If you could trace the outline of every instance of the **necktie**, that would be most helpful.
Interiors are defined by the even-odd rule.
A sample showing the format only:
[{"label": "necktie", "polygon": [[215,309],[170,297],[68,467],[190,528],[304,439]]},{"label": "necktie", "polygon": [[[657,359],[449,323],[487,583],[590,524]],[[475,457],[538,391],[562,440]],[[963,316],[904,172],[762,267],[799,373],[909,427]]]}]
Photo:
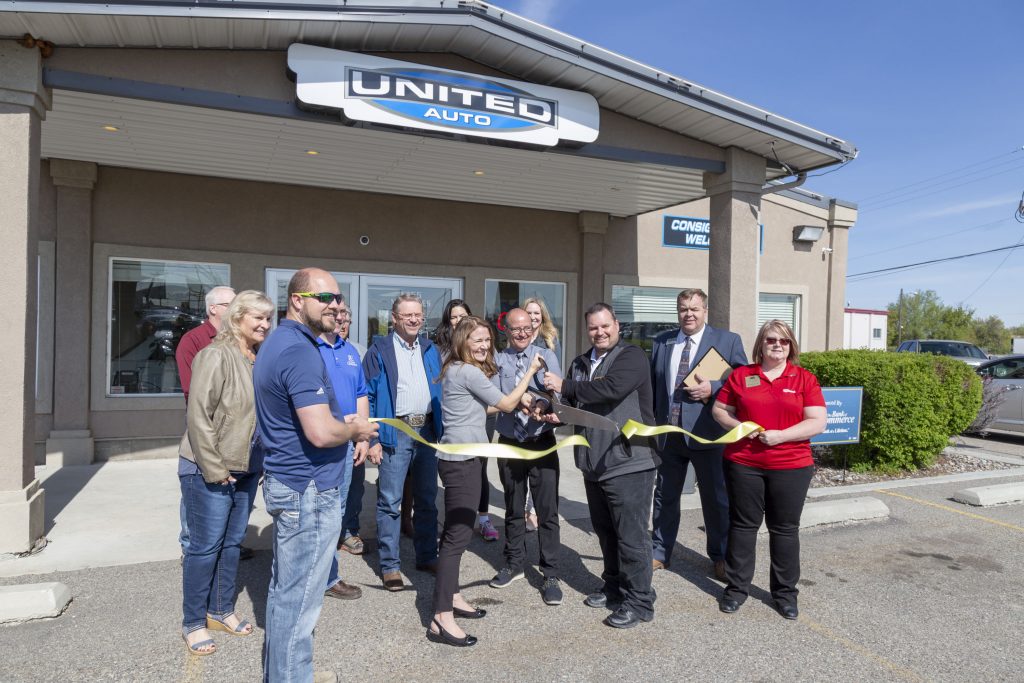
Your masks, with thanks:
[{"label": "necktie", "polygon": [[677,370],[671,406],[671,412],[670,416],[672,425],[681,425],[681,420],[682,404],[684,393],[684,388],[683,381],[689,371],[689,360],[692,341],[691,337],[686,337],[682,350]]},{"label": "necktie", "polygon": [[[517,408],[514,414],[515,419],[513,432],[514,438],[518,441],[523,441],[527,440],[529,433],[527,429],[528,417]],[[521,352],[516,355],[516,370],[515,381],[516,387],[522,381],[526,374],[527,369],[526,354]]]}]

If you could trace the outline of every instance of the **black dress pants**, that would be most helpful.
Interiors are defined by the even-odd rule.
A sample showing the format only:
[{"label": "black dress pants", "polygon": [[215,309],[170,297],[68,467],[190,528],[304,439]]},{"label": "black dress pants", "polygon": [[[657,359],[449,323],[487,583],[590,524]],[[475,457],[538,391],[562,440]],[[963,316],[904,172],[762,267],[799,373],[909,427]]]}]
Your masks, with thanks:
[{"label": "black dress pants", "polygon": [[726,558],[727,585],[722,597],[735,600],[742,604],[747,597],[754,572],[757,537],[762,521],[766,523],[769,534],[771,594],[778,604],[796,606],[800,573],[799,525],[803,506],[814,470],[813,466],[795,469],[773,470],[751,467],[724,460],[725,478],[729,499],[730,527]]},{"label": "black dress pants", "polygon": [[599,481],[584,480],[591,520],[601,548],[604,562],[602,577],[604,585],[601,589],[612,603],[621,601],[622,606],[632,610],[644,621],[650,621],[654,615],[655,592],[652,586],[652,550],[648,527],[656,470],[650,470],[626,474]]},{"label": "black dress pants", "polygon": [[438,470],[444,489],[444,502],[445,516],[439,551],[434,596],[434,608],[436,613],[451,611],[454,594],[459,593],[459,572],[462,554],[472,539],[480,493],[480,465],[476,458],[463,461],[438,460]]},{"label": "black dress pants", "polygon": [[[557,451],[535,460],[499,459],[498,466],[500,479],[504,490],[505,514],[505,536],[504,553],[506,565],[515,572],[523,569],[526,563],[526,533],[525,504],[528,486],[533,493],[534,504],[538,517],[539,566],[545,578],[558,578],[558,554],[560,550],[560,532],[558,512],[558,485],[560,473]],[[555,445],[555,435],[550,431],[531,441],[521,442],[502,436],[498,438],[500,443],[540,452]]]}]

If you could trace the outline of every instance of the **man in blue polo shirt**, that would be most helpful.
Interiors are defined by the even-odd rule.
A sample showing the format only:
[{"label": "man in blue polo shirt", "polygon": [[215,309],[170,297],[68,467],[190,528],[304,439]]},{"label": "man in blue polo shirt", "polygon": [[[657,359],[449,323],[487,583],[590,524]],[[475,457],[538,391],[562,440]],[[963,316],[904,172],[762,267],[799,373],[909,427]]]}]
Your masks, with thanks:
[{"label": "man in blue polo shirt", "polygon": [[343,480],[348,441],[363,442],[377,436],[377,427],[363,417],[343,413],[317,344],[318,335],[335,329],[340,295],[337,283],[328,272],[318,269],[298,270],[289,283],[287,316],[259,349],[253,373],[259,436],[265,448],[264,496],[267,510],[274,520],[274,555],[266,612],[266,629],[264,647],[264,682],[308,681],[314,678],[312,667],[312,634],[321,610],[331,559],[341,528],[340,486]]},{"label": "man in blue polo shirt", "polygon": [[[343,331],[351,319],[346,302],[342,297],[335,315],[337,326],[334,331],[322,333],[317,341],[319,351],[330,377],[341,412],[345,415],[354,413],[369,418],[369,403],[360,354],[354,343],[348,341]],[[352,480],[356,467],[362,467],[368,456],[375,465],[381,461],[381,446],[377,443],[371,452],[368,442],[358,442],[349,446],[352,456],[344,459],[344,475],[340,490],[340,503],[344,518],[349,507],[347,499],[352,490]],[[330,570],[325,596],[346,600],[359,599],[363,593],[359,587],[341,580],[339,573],[339,561],[335,553]],[[360,504],[362,486],[360,486]]]}]

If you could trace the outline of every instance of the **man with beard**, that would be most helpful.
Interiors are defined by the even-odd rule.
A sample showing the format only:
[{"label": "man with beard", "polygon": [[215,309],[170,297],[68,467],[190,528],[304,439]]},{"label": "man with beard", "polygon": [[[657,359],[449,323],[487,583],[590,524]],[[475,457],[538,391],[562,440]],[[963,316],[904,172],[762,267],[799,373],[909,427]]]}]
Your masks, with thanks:
[{"label": "man with beard", "polygon": [[[637,436],[628,441],[620,431],[577,426],[576,432],[584,435],[590,444],[589,448],[577,446],[575,450],[576,465],[582,471],[591,520],[602,551],[604,564],[602,589],[587,596],[584,602],[589,607],[615,609],[604,622],[614,628],[630,628],[653,619],[655,592],[652,587],[652,553],[646,525],[650,515],[656,463],[649,439]],[[653,424],[652,387],[648,360],[642,348],[620,341],[619,325],[612,307],[603,302],[591,306],[585,314],[591,349],[573,360],[564,380],[550,372],[545,374],[545,385],[579,408],[607,417],[620,427],[630,419],[649,425]]]},{"label": "man with beard", "polygon": [[[314,680],[312,635],[323,603],[324,589],[341,526],[340,492],[348,441],[362,442],[376,436],[377,428],[364,417],[342,414],[317,344],[317,336],[335,330],[336,314],[341,298],[336,280],[326,271],[311,268],[298,271],[289,282],[287,316],[261,347],[253,371],[259,437],[265,449],[264,495],[266,507],[274,522],[272,571],[267,603],[264,651],[264,681]],[[337,680],[333,674],[316,675],[316,679]]]}]

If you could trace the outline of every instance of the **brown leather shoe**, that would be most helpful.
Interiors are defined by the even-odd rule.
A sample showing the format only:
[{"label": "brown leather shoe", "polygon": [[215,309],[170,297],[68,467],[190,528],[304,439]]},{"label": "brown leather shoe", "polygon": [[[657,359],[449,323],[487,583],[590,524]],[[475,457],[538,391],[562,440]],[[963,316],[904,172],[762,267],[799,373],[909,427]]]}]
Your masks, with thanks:
[{"label": "brown leather shoe", "polygon": [[383,584],[386,590],[393,592],[403,591],[405,587],[400,571],[394,571],[392,572],[387,572],[382,575]]},{"label": "brown leather shoe", "polygon": [[652,559],[652,570],[655,571],[661,570],[666,568],[666,564],[661,561],[657,559]]},{"label": "brown leather shoe", "polygon": [[714,567],[713,569],[715,578],[721,582],[726,582],[725,561],[723,560],[719,560],[714,562]]},{"label": "brown leather shoe", "polygon": [[325,591],[325,596],[345,600],[353,600],[362,597],[362,590],[357,586],[339,580],[337,583]]}]

